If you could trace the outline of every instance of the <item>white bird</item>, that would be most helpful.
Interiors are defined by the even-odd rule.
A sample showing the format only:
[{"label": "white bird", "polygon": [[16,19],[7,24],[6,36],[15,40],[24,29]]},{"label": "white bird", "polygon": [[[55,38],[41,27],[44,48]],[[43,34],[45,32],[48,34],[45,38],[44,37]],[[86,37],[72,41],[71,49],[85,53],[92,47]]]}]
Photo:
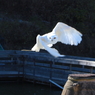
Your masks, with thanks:
[{"label": "white bird", "polygon": [[52,32],[42,35],[42,36],[38,34],[36,38],[36,43],[31,50],[32,51],[40,52],[39,51],[41,50],[39,49],[44,49],[48,51],[49,53],[55,57],[64,57],[64,55],[62,55],[54,48],[50,48],[54,45],[52,44],[57,44],[55,43],[60,42],[66,44],[73,45],[77,46],[82,40],[82,35],[79,31],[72,27],[67,25],[67,24],[60,22],[58,22],[52,31]]}]

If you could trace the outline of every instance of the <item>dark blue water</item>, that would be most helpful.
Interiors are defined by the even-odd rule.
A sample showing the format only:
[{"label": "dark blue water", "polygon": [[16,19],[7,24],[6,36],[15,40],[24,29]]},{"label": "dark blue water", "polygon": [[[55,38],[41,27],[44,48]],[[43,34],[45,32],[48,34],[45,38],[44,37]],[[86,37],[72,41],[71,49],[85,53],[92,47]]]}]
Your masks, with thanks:
[{"label": "dark blue water", "polygon": [[18,83],[14,82],[16,83],[12,82],[2,82],[4,83],[0,83],[0,95],[61,95],[62,90],[60,88],[47,86],[43,85],[34,84],[32,83]]}]

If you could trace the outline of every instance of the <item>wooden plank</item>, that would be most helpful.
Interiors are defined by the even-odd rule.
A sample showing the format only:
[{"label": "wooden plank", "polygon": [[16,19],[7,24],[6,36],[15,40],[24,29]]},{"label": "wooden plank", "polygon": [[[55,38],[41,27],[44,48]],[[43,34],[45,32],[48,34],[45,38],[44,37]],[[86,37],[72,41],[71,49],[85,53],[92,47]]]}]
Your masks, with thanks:
[{"label": "wooden plank", "polygon": [[11,60],[0,60],[0,64],[5,63],[5,64],[8,63],[13,63],[15,61]]},{"label": "wooden plank", "polygon": [[68,70],[66,69],[70,70],[70,65],[67,66],[63,65],[54,65],[53,63],[52,68],[63,69],[65,69]]},{"label": "wooden plank", "polygon": [[0,51],[0,57],[5,56],[10,56],[14,54],[15,52],[15,50],[4,50]]},{"label": "wooden plank", "polygon": [[90,69],[84,68],[72,67],[72,71],[84,72],[86,72],[90,73]]},{"label": "wooden plank", "polygon": [[[0,71],[0,75],[4,75],[7,74],[5,75],[12,74],[16,75],[14,74],[18,75],[18,71]],[[19,73],[22,74],[22,72]]]},{"label": "wooden plank", "polygon": [[45,63],[40,63],[36,62],[35,65],[38,66],[46,67],[50,67],[50,62],[49,64]]},{"label": "wooden plank", "polygon": [[[73,64],[82,65],[91,66],[95,67],[95,61],[91,61],[83,60],[79,60],[67,59],[62,60],[64,59],[59,59],[61,60],[57,60],[57,62],[61,63],[65,64],[63,63],[68,64]],[[55,62],[56,62],[56,61],[55,60]]]}]

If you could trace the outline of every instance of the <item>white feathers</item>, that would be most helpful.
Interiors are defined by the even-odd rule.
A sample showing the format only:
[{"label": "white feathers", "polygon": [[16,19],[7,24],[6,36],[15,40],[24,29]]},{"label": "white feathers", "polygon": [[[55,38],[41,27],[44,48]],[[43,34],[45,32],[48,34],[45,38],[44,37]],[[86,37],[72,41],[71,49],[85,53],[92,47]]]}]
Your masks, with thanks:
[{"label": "white feathers", "polygon": [[56,34],[59,38],[60,39],[57,41],[63,42],[61,43],[72,45],[77,45],[81,42],[82,38],[81,39],[82,34],[74,28],[71,27],[61,22],[57,23],[57,24],[53,30],[52,32]]},{"label": "white feathers", "polygon": [[82,34],[74,28],[71,27],[66,24],[62,23],[63,22],[58,22],[52,31],[52,32],[42,35],[43,36],[38,35],[36,38],[36,43],[32,49],[30,50],[38,52],[41,50],[39,49],[45,49],[46,50],[52,55],[56,57],[63,57],[64,55],[59,54],[59,53],[56,49],[52,48],[49,47],[51,47],[58,42],[63,42],[61,43],[72,45],[76,45],[77,46],[82,40]]}]

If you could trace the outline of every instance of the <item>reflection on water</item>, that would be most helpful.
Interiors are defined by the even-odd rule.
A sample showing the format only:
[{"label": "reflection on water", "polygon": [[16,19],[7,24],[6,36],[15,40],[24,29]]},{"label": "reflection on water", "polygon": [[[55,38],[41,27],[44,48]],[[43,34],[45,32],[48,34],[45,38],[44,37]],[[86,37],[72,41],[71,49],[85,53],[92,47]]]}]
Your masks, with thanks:
[{"label": "reflection on water", "polygon": [[56,87],[57,88],[51,87],[50,89],[50,86],[40,85],[29,83],[19,83],[7,82],[3,83],[5,82],[1,83],[0,84],[0,95],[61,95],[61,89],[60,89]]}]

